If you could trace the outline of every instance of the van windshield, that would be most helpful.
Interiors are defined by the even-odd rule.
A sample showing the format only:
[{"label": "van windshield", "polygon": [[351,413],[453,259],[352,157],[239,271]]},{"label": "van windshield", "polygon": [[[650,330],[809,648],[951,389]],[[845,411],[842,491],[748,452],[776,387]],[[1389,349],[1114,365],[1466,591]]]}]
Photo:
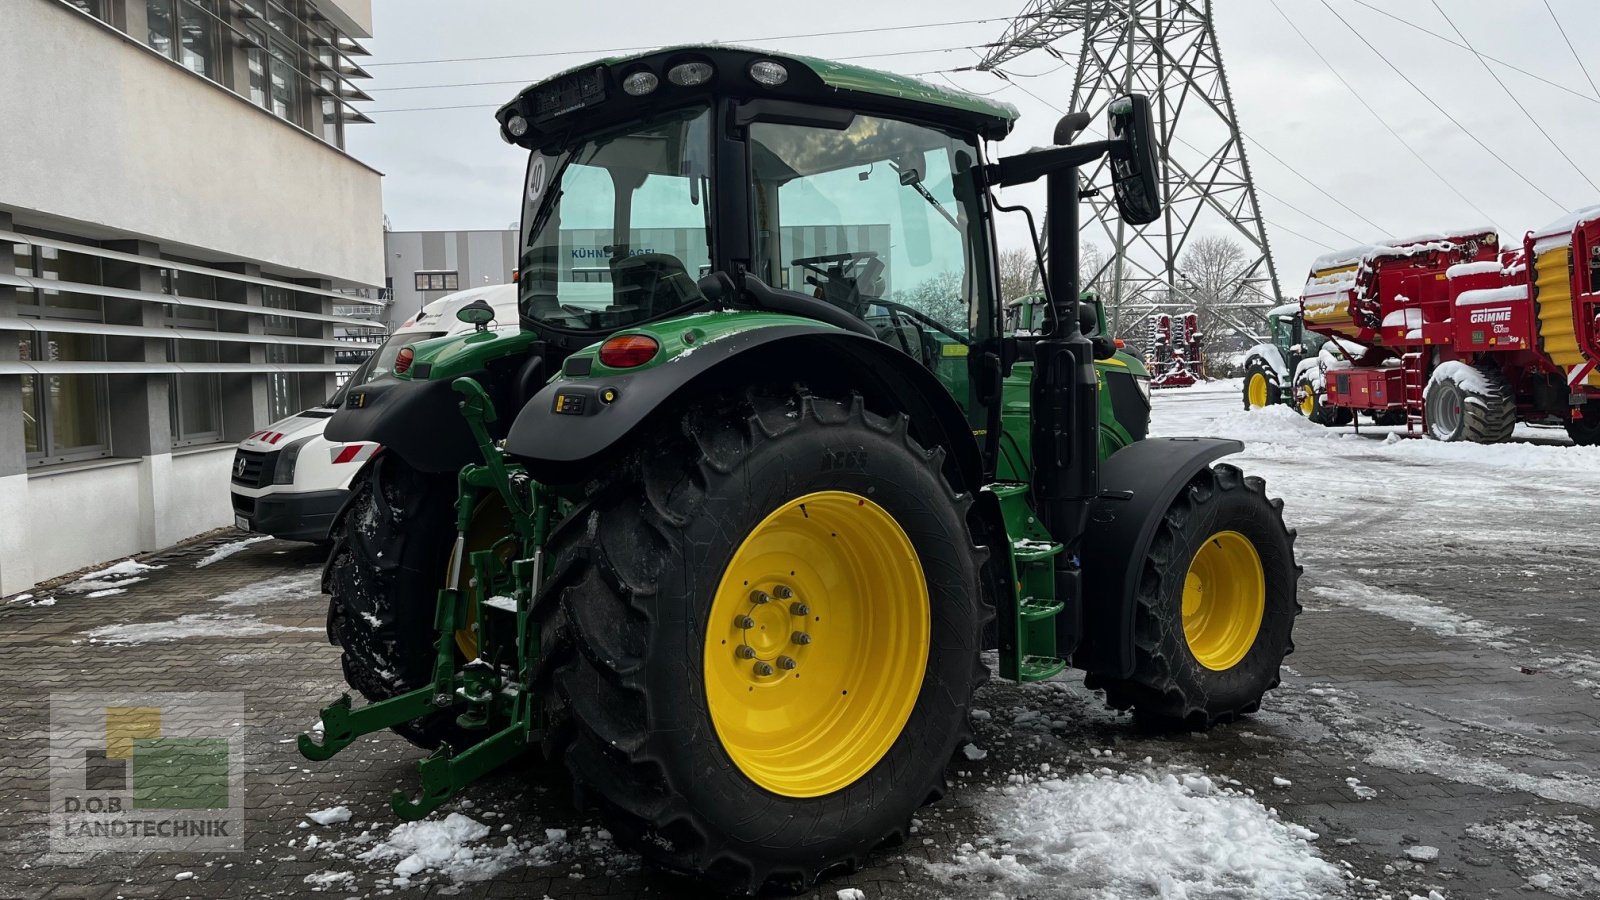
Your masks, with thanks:
[{"label": "van windshield", "polygon": [[531,154],[524,197],[524,246],[519,263],[519,306],[523,318],[564,331],[611,331],[705,301],[695,282],[711,269],[710,111],[697,106],[588,140],[564,151]]}]

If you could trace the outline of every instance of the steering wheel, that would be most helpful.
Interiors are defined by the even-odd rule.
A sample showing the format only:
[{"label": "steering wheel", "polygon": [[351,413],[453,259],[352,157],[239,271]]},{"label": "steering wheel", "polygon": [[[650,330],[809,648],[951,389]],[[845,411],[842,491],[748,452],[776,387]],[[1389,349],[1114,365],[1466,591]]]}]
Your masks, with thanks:
[{"label": "steering wheel", "polygon": [[943,334],[962,345],[970,346],[971,342],[968,337],[960,334],[954,330],[923,312],[915,308],[898,302],[880,299],[871,300],[873,306],[880,306],[906,315],[924,325]]},{"label": "steering wheel", "polygon": [[[864,267],[867,262],[878,260],[879,254],[875,251],[852,251],[792,259],[791,264],[799,266],[827,278],[849,277],[851,271],[859,264]],[[832,264],[832,268],[825,268],[828,264]]]}]

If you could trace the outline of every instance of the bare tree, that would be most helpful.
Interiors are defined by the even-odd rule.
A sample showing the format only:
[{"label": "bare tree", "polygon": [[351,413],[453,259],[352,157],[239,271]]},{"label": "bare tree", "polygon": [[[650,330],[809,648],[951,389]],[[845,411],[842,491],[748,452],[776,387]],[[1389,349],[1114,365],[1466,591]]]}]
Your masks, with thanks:
[{"label": "bare tree", "polygon": [[1230,238],[1218,236],[1201,236],[1191,240],[1179,263],[1181,286],[1194,298],[1201,328],[1209,337],[1220,323],[1220,307],[1236,301],[1246,290],[1245,279],[1251,267],[1243,246]]},{"label": "bare tree", "polygon": [[1036,256],[1031,248],[1016,247],[1001,251],[998,260],[1002,301],[1009,301],[1041,289],[1039,270]]}]

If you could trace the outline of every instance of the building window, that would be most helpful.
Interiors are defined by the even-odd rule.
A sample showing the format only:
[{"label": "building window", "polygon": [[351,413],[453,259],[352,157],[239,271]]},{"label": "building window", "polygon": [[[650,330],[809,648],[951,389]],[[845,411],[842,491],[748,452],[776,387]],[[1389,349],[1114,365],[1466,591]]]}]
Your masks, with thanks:
[{"label": "building window", "polygon": [[414,273],[414,290],[419,291],[454,291],[459,290],[459,277],[457,271],[427,271]]},{"label": "building window", "polygon": [[298,124],[302,124],[299,110],[303,79],[295,64],[298,55],[296,46],[266,29],[257,26],[246,29],[250,39],[256,45],[249,50],[247,56],[250,98],[255,103],[267,109],[280,118]]},{"label": "building window", "polygon": [[[268,379],[269,419],[276,422],[303,409],[298,376],[294,373],[270,373]],[[295,294],[284,288],[263,287],[262,306],[274,308],[295,308]],[[267,334],[290,337],[296,336],[296,321],[289,316],[264,316],[264,329]],[[296,348],[283,344],[271,344],[266,349],[266,362],[273,364],[288,364],[298,362]]]},{"label": "building window", "polygon": [[[222,418],[220,374],[215,372],[187,372],[174,375],[169,400],[169,415],[173,447],[219,442],[222,438]],[[217,299],[216,279],[211,276],[170,269],[161,271],[164,293],[197,299]],[[215,363],[219,361],[219,348],[214,340],[176,339],[168,342],[167,359],[174,363]],[[218,331],[218,310],[173,305],[169,307],[165,322],[169,326],[193,330]]]},{"label": "building window", "polygon": [[104,21],[106,17],[104,4],[105,0],[66,0],[70,5],[91,16]]},{"label": "building window", "polygon": [[215,0],[147,0],[148,43],[150,47],[194,72],[214,80],[218,77],[220,60],[216,8]]},{"label": "building window", "polygon": [[[104,375],[78,374],[21,377],[24,434],[28,465],[41,465],[108,456],[111,451],[108,437],[106,383]],[[96,257],[18,243],[12,246],[17,275],[47,281],[100,284],[100,266]],[[17,288],[17,316],[43,320],[72,320],[98,322],[102,320],[101,298],[94,295],[43,288]],[[104,337],[78,332],[28,332],[19,336],[19,357],[26,361],[93,361],[106,359]]]}]

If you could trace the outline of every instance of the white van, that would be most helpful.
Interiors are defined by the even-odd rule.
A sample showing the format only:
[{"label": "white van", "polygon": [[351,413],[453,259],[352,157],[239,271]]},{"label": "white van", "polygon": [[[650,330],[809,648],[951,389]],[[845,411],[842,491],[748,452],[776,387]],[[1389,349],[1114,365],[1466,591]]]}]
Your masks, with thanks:
[{"label": "white van", "polygon": [[451,294],[430,303],[391,334],[326,403],[277,421],[248,436],[239,444],[231,474],[231,494],[236,527],[289,540],[320,542],[328,540],[331,524],[348,497],[350,482],[380,445],[368,442],[339,443],[326,440],[322,434],[350,387],[388,376],[401,349],[419,341],[472,329],[472,325],[457,321],[454,314],[461,306],[481,298],[496,310],[495,328],[518,328],[515,284],[475,288]]}]

